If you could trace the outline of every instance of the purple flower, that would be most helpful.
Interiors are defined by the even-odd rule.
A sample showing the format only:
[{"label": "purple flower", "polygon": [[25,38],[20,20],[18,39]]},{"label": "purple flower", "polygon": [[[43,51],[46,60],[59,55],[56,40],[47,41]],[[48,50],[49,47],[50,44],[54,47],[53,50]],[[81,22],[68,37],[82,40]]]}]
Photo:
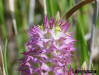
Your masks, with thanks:
[{"label": "purple flower", "polygon": [[[19,70],[21,73],[21,75],[65,75],[69,72],[67,72],[67,68],[66,68],[68,64],[71,64],[71,56],[72,56],[71,52],[75,50],[74,46],[74,42],[75,40],[68,31],[70,24],[67,20],[65,23],[61,20],[62,21],[57,21],[53,18],[51,17],[49,21],[48,20],[47,16],[45,16],[44,19],[44,27],[45,29],[43,30],[36,26],[34,26],[31,28],[29,33],[31,37],[31,40],[29,41],[25,44],[27,49],[26,50],[26,51],[21,54],[24,54],[24,57],[21,59],[22,63],[20,65]],[[56,27],[58,27],[55,25],[59,25],[60,29],[60,31],[56,31]],[[73,75],[72,73],[71,75]]]}]

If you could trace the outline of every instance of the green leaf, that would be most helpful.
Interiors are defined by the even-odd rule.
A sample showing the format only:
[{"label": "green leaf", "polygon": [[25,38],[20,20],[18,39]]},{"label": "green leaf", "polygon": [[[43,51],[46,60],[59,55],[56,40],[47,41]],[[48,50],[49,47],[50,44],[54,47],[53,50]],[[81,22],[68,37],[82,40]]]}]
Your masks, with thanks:
[{"label": "green leaf", "polygon": [[8,43],[7,39],[6,39],[4,47],[4,66],[6,75],[8,75],[7,62],[7,53]]},{"label": "green leaf", "polygon": [[3,2],[4,1],[0,0],[0,23],[3,36],[5,39],[7,36],[5,24],[4,17],[4,9]]},{"label": "green leaf", "polygon": [[79,45],[77,46],[80,46],[80,50],[81,54],[80,52],[81,56],[80,61],[81,66],[86,59],[88,61],[89,56],[88,55],[88,48],[87,43],[84,37],[84,30],[82,26],[83,24],[81,21],[81,19],[78,15],[78,22],[76,26],[76,37]]},{"label": "green leaf", "polygon": [[59,8],[57,2],[57,0],[46,0],[47,9],[48,17],[53,16],[51,17],[55,17],[56,14]]}]

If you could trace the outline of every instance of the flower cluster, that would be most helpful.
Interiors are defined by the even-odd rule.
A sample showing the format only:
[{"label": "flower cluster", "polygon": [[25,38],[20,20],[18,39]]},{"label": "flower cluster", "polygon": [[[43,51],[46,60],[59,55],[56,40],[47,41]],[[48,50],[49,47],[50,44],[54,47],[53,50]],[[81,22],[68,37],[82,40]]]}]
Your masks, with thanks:
[{"label": "flower cluster", "polygon": [[[40,29],[40,27],[36,26],[34,26],[31,28],[29,33],[31,37],[31,40],[26,43],[26,46],[27,50],[21,54],[24,54],[24,56],[25,57],[21,58],[22,64],[21,62],[19,70],[21,74],[22,75],[66,75],[67,73],[67,65],[70,64],[71,64],[71,56],[72,56],[71,52],[75,50],[74,45],[74,41],[75,41],[73,37],[72,38],[71,33],[68,32],[69,26],[70,28],[70,24],[67,20],[65,23],[61,20],[60,21],[56,21],[54,18],[50,18],[49,22],[47,16],[45,16],[44,19],[44,29]],[[56,29],[56,25],[58,25],[60,29],[58,32]],[[71,75],[73,75],[72,73]]]}]

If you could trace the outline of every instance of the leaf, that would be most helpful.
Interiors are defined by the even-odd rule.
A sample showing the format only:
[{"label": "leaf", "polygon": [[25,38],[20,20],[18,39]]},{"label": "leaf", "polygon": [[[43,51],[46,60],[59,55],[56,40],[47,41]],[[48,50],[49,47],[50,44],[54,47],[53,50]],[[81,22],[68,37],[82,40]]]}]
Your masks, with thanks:
[{"label": "leaf", "polygon": [[4,47],[4,70],[5,68],[6,75],[8,75],[7,62],[7,49],[8,43],[7,39],[6,39]]},{"label": "leaf", "polygon": [[80,57],[81,55],[80,62],[81,66],[86,59],[87,61],[89,57],[88,52],[88,48],[87,43],[84,37],[84,29],[82,27],[83,23],[79,20],[81,20],[79,16],[78,17],[78,22],[76,26],[76,37],[78,41],[79,46],[78,44],[79,47],[80,45],[80,53],[81,51],[80,55],[81,53]]},{"label": "leaf", "polygon": [[57,2],[57,0],[46,0],[47,7],[48,17],[53,16],[51,17],[55,17],[56,13],[57,12],[59,8]]}]

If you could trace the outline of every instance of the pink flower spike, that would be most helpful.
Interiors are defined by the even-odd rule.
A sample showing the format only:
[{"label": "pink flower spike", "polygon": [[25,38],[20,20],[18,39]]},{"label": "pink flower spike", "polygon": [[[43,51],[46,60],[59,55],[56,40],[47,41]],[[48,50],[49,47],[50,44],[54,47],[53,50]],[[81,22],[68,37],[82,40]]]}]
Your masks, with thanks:
[{"label": "pink flower spike", "polygon": [[[66,68],[68,64],[71,64],[72,56],[74,56],[70,53],[75,50],[74,45],[75,39],[72,37],[70,32],[68,33],[67,33],[70,26],[70,24],[67,20],[65,23],[65,25],[62,20],[60,22],[55,20],[56,19],[51,17],[49,21],[48,20],[47,16],[44,16],[44,30],[40,29],[40,27],[36,26],[31,27],[29,31],[29,32],[31,39],[25,44],[26,48],[26,51],[23,52],[24,57],[19,60],[21,60],[21,64],[20,65],[19,70],[21,74],[22,75],[52,75],[50,74],[57,75],[62,75],[66,74],[68,75],[67,70],[67,68]],[[56,24],[57,26],[58,24],[61,30],[56,32],[55,28]],[[74,75],[71,70],[70,75]]]},{"label": "pink flower spike", "polygon": [[64,25],[63,23],[62,25],[63,21],[59,21],[61,22],[60,25],[61,30],[65,33],[67,32],[70,26],[70,24],[67,20]]}]

